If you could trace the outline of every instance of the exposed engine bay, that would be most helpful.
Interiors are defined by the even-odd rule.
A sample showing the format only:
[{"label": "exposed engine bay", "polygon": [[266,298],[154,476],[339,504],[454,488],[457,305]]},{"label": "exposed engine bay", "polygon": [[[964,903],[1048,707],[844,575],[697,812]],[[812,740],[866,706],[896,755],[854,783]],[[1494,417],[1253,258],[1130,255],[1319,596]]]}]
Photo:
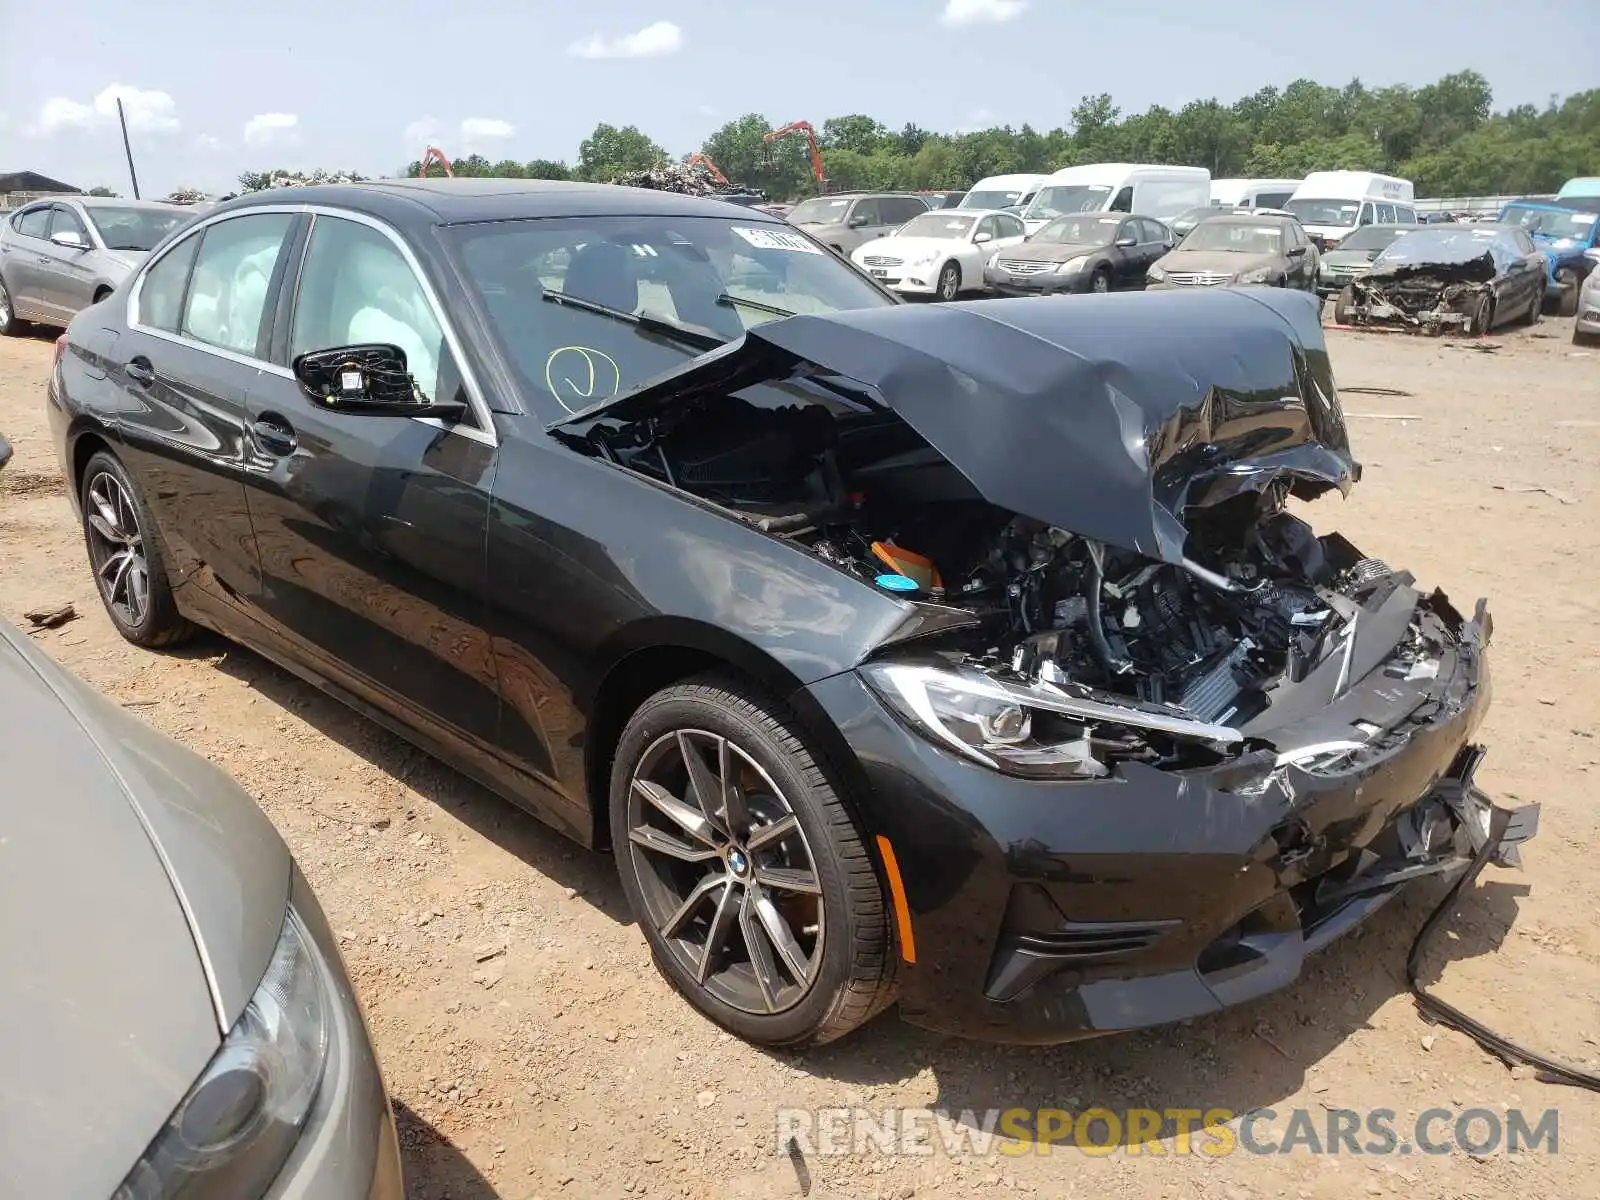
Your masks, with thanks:
[{"label": "exposed engine bay", "polygon": [[[1350,681],[1357,619],[1387,623],[1390,668],[1407,677],[1434,671],[1454,612],[1432,615],[1410,581],[1335,534],[1320,537],[1288,508],[1288,481],[1237,494],[1188,514],[1189,535],[1181,562],[1162,562],[998,507],[981,498],[964,476],[901,421],[871,414],[841,419],[822,406],[761,407],[736,398],[721,398],[591,435],[591,445],[614,462],[720,504],[769,533],[791,541],[871,586],[969,614],[968,627],[941,643],[941,652],[1003,687],[1027,689],[1016,701],[1035,710],[1041,694],[1056,698],[1064,719],[1110,741],[1085,760],[1100,765],[1123,756],[1172,765],[1176,756],[1153,747],[1150,731],[1219,748],[1237,743],[1270,706],[1273,693],[1327,667],[1319,708]],[[1138,732],[1125,738],[1115,730],[1123,722]],[[1378,665],[1369,652],[1360,674]]]},{"label": "exposed engine bay", "polygon": [[1433,334],[1442,333],[1446,328],[1459,327],[1468,334],[1485,332],[1474,326],[1484,302],[1493,296],[1492,280],[1497,276],[1493,257],[1487,253],[1465,262],[1400,266],[1359,278],[1351,283],[1352,300],[1347,314],[1358,323],[1396,323]]}]

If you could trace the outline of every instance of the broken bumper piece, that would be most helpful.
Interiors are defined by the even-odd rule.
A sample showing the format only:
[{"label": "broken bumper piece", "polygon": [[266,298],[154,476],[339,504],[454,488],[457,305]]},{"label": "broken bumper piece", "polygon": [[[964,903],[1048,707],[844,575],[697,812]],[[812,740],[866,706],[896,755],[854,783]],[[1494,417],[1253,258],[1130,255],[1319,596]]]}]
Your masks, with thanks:
[{"label": "broken bumper piece", "polygon": [[[897,847],[917,847],[898,857],[915,941],[915,961],[901,963],[901,1011],[906,1020],[935,1030],[992,1041],[1049,1044],[1186,1019],[1257,998],[1294,982],[1308,956],[1357,926],[1411,881],[1431,875],[1458,877],[1490,834],[1492,804],[1473,781],[1484,751],[1470,742],[1488,704],[1487,615],[1480,609],[1435,681],[1402,681],[1380,667],[1351,687],[1335,704],[1273,734],[1276,749],[1238,757],[1217,767],[1165,771],[1133,762],[1104,779],[1062,783],[1008,777],[952,756],[905,727],[854,673],[823,680],[808,691],[848,738],[873,792],[878,829]],[[1537,805],[1511,813],[1495,861],[1513,865],[1518,844],[1537,832]],[[1340,757],[1337,730],[1389,712],[1385,729],[1362,754]],[[1408,699],[1407,687],[1431,689]]]}]

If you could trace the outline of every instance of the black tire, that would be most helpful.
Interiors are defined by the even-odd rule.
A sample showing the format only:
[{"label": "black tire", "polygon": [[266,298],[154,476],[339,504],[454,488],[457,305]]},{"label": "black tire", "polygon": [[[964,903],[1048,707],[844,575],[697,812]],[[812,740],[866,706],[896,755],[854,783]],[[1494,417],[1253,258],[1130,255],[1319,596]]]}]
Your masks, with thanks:
[{"label": "black tire", "polygon": [[[893,942],[883,891],[864,841],[823,764],[785,707],[740,681],[708,674],[667,688],[645,701],[629,720],[617,747],[610,778],[610,828],[622,886],[662,974],[699,1012],[746,1041],[767,1046],[802,1047],[842,1038],[886,1008],[894,998]],[[650,800],[652,786],[696,816],[707,813],[689,784],[686,743],[702,763],[724,778],[739,772],[738,805],[750,818],[730,817],[726,806],[702,820],[697,834]],[[791,950],[805,957],[803,972],[776,966],[791,960],[753,915],[764,899],[798,907],[815,922],[796,931],[790,916],[780,916]],[[815,885],[815,898],[762,884],[773,867]],[[707,963],[703,949],[725,907],[740,911],[723,922],[722,952]],[[775,829],[792,815],[791,832],[765,848],[757,847],[760,831]],[[653,848],[661,833],[701,861],[685,862],[681,853]],[[664,933],[686,911],[677,932],[705,932],[700,943]],[[692,911],[679,907],[692,893],[700,897]],[[780,861],[757,862],[757,855],[782,854]],[[711,785],[729,806],[728,794],[712,779]],[[707,850],[718,836],[725,841],[721,851]],[[706,892],[707,881],[715,877],[724,882]],[[723,828],[746,831],[726,839]],[[758,959],[773,968],[763,976]]]},{"label": "black tire", "polygon": [[1091,293],[1102,294],[1109,293],[1112,289],[1111,275],[1109,269],[1101,267],[1095,270],[1091,277],[1089,289]]},{"label": "black tire", "polygon": [[1492,298],[1486,295],[1480,297],[1471,310],[1468,321],[1463,331],[1466,336],[1475,337],[1488,335],[1493,325],[1494,317],[1494,308]]},{"label": "black tire", "polygon": [[25,336],[29,331],[29,323],[16,316],[11,296],[2,278],[0,278],[0,336]]},{"label": "black tire", "polygon": [[1530,327],[1539,323],[1542,317],[1543,298],[1540,292],[1529,305],[1525,313],[1518,318],[1518,323]]},{"label": "black tire", "polygon": [[1334,311],[1334,321],[1336,325],[1347,326],[1352,325],[1352,308],[1354,304],[1354,294],[1353,287],[1347,286],[1337,294]]},{"label": "black tire", "polygon": [[1600,345],[1600,336],[1580,330],[1575,327],[1572,336],[1572,344],[1579,346],[1593,346]]},{"label": "black tire", "polygon": [[[181,615],[172,592],[152,518],[122,464],[108,451],[96,452],[85,466],[79,491],[85,544],[99,595],[110,619],[124,639],[143,648],[156,649],[178,644],[193,635],[196,628]],[[124,554],[134,550],[133,535],[137,538],[137,559],[118,569]],[[141,598],[137,581],[142,567],[144,581]]]},{"label": "black tire", "polygon": [[962,274],[959,263],[952,260],[942,266],[936,284],[936,295],[939,300],[949,302],[958,299],[961,290]]},{"label": "black tire", "polygon": [[1560,317],[1567,318],[1576,316],[1579,306],[1579,297],[1581,285],[1576,282],[1564,288],[1559,299],[1556,314]]}]

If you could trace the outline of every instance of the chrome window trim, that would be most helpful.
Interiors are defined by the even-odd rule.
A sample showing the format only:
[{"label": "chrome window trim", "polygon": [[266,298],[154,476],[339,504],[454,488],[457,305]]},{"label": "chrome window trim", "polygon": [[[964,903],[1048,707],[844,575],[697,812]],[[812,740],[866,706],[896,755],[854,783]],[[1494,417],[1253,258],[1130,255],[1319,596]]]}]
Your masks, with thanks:
[{"label": "chrome window trim", "polygon": [[127,292],[125,318],[130,329],[280,377],[294,378],[292,370],[274,363],[142,324],[139,319],[139,301],[147,274],[177,247],[216,223],[253,215],[307,215],[313,218],[299,265],[303,267],[304,255],[310,251],[310,238],[317,216],[348,220],[378,231],[396,247],[418,281],[455,361],[472,411],[481,428],[446,423],[437,417],[415,417],[411,420],[491,446],[499,445],[492,415],[460,341],[431,282],[411,248],[391,225],[367,214],[323,204],[282,203],[253,206],[203,217],[183,229],[183,235],[143,263],[135,283]]}]

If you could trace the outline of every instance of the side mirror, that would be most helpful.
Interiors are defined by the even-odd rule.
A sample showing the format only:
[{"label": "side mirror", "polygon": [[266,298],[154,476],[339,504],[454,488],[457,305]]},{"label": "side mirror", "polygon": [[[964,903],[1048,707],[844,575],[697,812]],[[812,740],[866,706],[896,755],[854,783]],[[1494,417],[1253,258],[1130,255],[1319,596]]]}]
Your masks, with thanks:
[{"label": "side mirror", "polygon": [[295,358],[290,367],[311,401],[331,410],[359,415],[429,416],[455,420],[466,413],[466,405],[457,401],[431,402],[420,395],[409,373],[404,351],[392,344],[361,344],[307,352]]},{"label": "side mirror", "polygon": [[0,469],[3,469],[10,460],[13,454],[13,449],[9,441],[4,435],[0,435]]},{"label": "side mirror", "polygon": [[49,239],[52,244],[66,248],[78,250],[84,250],[89,247],[80,234],[72,230],[63,230],[51,234]]},{"label": "side mirror", "polygon": [[866,227],[869,223],[869,217],[864,214],[853,214],[848,221],[848,227],[853,228],[859,228]]},{"label": "side mirror", "polygon": [[1137,239],[1133,237],[1120,237],[1114,243],[1115,247],[1120,248],[1131,248],[1137,245]]},{"label": "side mirror", "polygon": [[982,244],[993,240],[992,235],[987,232],[979,232],[974,236],[973,240],[975,244]]}]

